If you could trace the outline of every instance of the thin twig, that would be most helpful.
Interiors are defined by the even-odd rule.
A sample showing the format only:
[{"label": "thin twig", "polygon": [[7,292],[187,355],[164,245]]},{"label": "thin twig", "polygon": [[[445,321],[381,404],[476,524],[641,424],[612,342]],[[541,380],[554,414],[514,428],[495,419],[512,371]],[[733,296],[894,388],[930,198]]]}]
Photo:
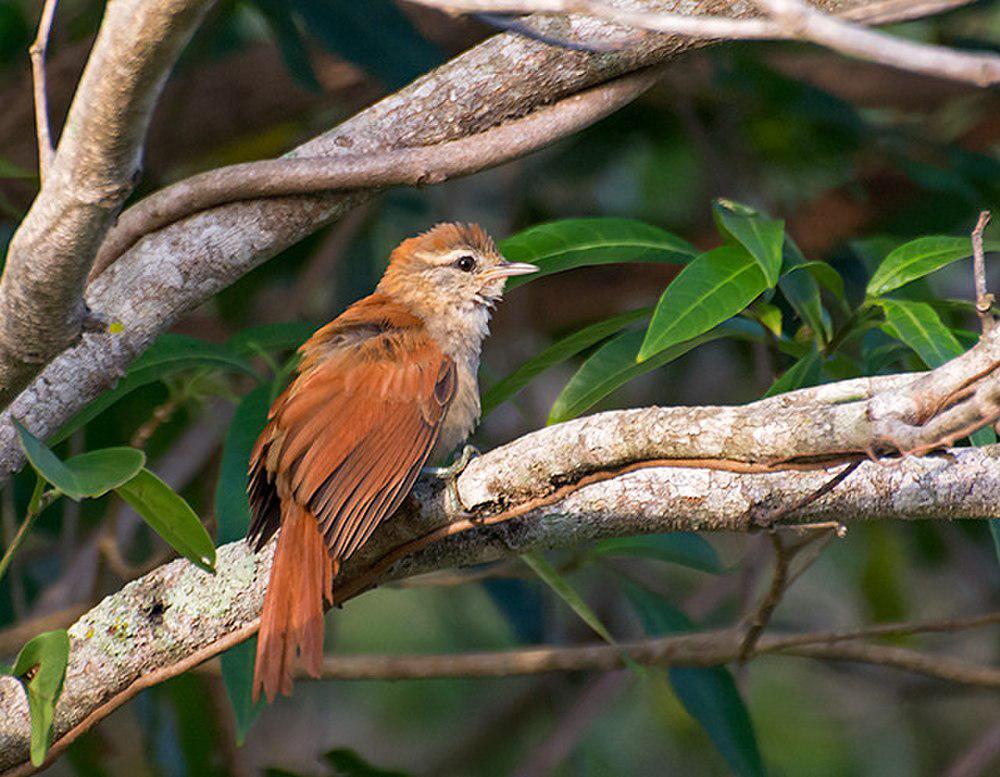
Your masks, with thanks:
[{"label": "thin twig", "polygon": [[790,547],[785,545],[781,535],[775,532],[769,535],[774,551],[774,566],[771,582],[767,594],[752,614],[738,653],[738,662],[743,665],[753,652],[760,637],[787,589],[789,569],[794,552]]},{"label": "thin twig", "polygon": [[46,53],[58,0],[45,0],[36,37],[29,50],[32,67],[32,73],[39,162],[39,181],[43,184],[55,153],[51,135],[48,108],[46,73]]},{"label": "thin twig", "polygon": [[16,552],[23,543],[38,516],[61,495],[57,490],[46,490],[33,500],[34,504],[30,505],[25,518],[0,559],[0,578],[2,578],[10,564]]},{"label": "thin twig", "polygon": [[971,240],[973,249],[975,290],[976,296],[976,309],[980,319],[983,333],[987,334],[992,330],[995,320],[991,312],[994,296],[987,291],[985,256],[983,242],[984,231],[990,220],[991,214],[987,209],[980,213],[975,227],[971,234]]}]

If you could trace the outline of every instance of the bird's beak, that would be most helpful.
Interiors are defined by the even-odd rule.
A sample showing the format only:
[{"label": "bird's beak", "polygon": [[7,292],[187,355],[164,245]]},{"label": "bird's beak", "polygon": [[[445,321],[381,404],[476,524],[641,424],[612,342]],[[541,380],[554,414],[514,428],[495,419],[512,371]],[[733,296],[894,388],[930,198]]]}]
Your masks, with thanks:
[{"label": "bird's beak", "polygon": [[535,265],[529,263],[519,262],[510,262],[504,261],[484,273],[484,280],[491,281],[496,279],[528,274],[538,272],[539,268]]}]

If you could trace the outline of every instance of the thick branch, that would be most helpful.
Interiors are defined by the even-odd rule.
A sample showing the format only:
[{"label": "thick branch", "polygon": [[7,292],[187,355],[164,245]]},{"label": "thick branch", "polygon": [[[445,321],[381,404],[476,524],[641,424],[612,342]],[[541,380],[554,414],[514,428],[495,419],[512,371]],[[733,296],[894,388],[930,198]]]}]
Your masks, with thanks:
[{"label": "thick branch", "polygon": [[[10,408],[38,435],[51,435],[78,410],[117,380],[131,361],[178,318],[279,251],[336,218],[367,195],[360,193],[347,196],[319,194],[229,204],[182,221],[143,239],[86,290],[89,305],[125,328],[120,334],[85,334],[82,341],[56,358]],[[336,128],[297,149],[293,156],[307,157],[373,154],[389,149],[423,146],[467,137],[628,72],[667,61],[704,43],[650,34],[628,50],[597,55],[564,50],[509,34],[488,40]],[[615,33],[615,26],[592,20],[573,20],[537,19],[534,26],[586,41]],[[0,423],[0,473],[14,471],[24,464],[11,424]],[[821,7],[841,13],[856,13],[870,6],[885,15],[881,0],[822,0]],[[731,9],[729,0],[701,0],[694,10],[717,14]]]},{"label": "thick branch", "polygon": [[0,288],[0,407],[6,407],[52,357],[79,339],[89,320],[82,296],[84,284],[97,248],[139,175],[143,143],[152,109],[170,70],[212,0],[118,0],[109,6],[68,116],[55,157],[47,167],[44,185],[10,244]]}]

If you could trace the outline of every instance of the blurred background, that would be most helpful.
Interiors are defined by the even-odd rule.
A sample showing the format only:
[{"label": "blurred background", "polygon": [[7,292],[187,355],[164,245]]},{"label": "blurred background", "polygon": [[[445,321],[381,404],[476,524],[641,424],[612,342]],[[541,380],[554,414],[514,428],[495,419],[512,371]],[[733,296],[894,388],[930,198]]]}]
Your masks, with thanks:
[{"label": "blurred background", "polygon": [[[827,261],[846,278],[848,298],[860,299],[875,256],[918,234],[968,234],[981,207],[1000,205],[1000,94],[860,63],[808,46],[754,43],[722,46],[685,56],[640,100],[573,138],[498,169],[429,189],[390,191],[260,267],[178,324],[176,332],[220,343],[253,325],[291,321],[321,324],[373,289],[396,242],[440,220],[479,221],[499,238],[543,221],[579,216],[623,216],[667,228],[704,250],[716,244],[710,201],[726,196],[780,217],[808,259]],[[264,709],[238,749],[234,715],[217,671],[197,671],[147,691],[79,740],[50,773],[89,775],[250,775],[269,767],[294,774],[530,775],[724,775],[734,768],[677,700],[663,674],[575,674],[503,679],[299,683],[294,696]],[[494,32],[488,26],[385,0],[220,1],[184,55],[153,119],[139,196],[202,169],[281,154]],[[1000,761],[980,758],[978,771],[954,771],[1000,732],[998,696],[885,669],[787,658],[761,658],[735,672],[767,771],[776,775],[998,774]],[[793,588],[775,616],[775,628],[818,629],[986,611],[1000,604],[1000,569],[985,526],[919,522],[851,527]],[[350,603],[328,619],[327,649],[337,652],[446,652],[593,641],[591,631],[524,568],[504,577],[460,585],[382,588]],[[169,557],[168,549],[117,501],[107,499],[50,508],[0,587],[0,653],[11,656],[32,633],[67,623],[96,600]],[[61,453],[128,443],[145,449],[152,468],[211,522],[221,448],[236,403],[248,388],[239,375],[203,369],[182,371],[131,393],[61,444]],[[561,336],[613,314],[653,304],[679,268],[660,264],[593,267],[547,278],[513,291],[499,309],[484,355],[483,386],[494,383]],[[37,2],[0,0],[0,253],[37,191],[36,152],[28,54],[40,10]],[[720,340],[627,384],[600,403],[597,409],[649,405],[740,403],[758,398],[789,364],[765,346]],[[760,536],[710,536],[727,570],[715,575],[641,558],[621,561],[697,624],[731,623],[767,580],[770,544]],[[60,126],[104,7],[90,0],[64,0],[59,5],[48,65],[53,126]],[[552,367],[485,419],[473,442],[485,450],[545,424],[552,403],[583,358]],[[916,39],[988,50],[1000,42],[999,4],[980,1],[956,12],[893,30]],[[602,565],[575,565],[573,552],[552,555],[616,637],[636,638],[642,628]],[[995,664],[999,644],[997,630],[898,640],[902,643]],[[928,294],[971,299],[971,273],[957,265],[927,282]],[[24,475],[2,493],[3,527],[9,538],[30,495],[32,479]],[[322,758],[346,747],[373,766],[349,767]]]}]

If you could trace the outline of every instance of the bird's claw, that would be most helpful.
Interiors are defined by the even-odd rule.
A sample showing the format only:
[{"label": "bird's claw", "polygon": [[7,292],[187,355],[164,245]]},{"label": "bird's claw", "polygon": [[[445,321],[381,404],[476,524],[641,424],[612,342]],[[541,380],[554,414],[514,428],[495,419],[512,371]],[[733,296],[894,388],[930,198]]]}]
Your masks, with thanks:
[{"label": "bird's claw", "polygon": [[424,467],[422,472],[445,481],[445,486],[455,505],[464,511],[464,506],[459,493],[457,483],[458,478],[471,461],[472,459],[481,455],[480,451],[472,445],[465,445],[462,451],[452,464],[442,467]]},{"label": "bird's claw", "polygon": [[443,479],[455,480],[464,470],[473,459],[481,455],[480,451],[472,445],[465,445],[462,451],[452,464],[442,467],[423,467],[423,473]]}]

